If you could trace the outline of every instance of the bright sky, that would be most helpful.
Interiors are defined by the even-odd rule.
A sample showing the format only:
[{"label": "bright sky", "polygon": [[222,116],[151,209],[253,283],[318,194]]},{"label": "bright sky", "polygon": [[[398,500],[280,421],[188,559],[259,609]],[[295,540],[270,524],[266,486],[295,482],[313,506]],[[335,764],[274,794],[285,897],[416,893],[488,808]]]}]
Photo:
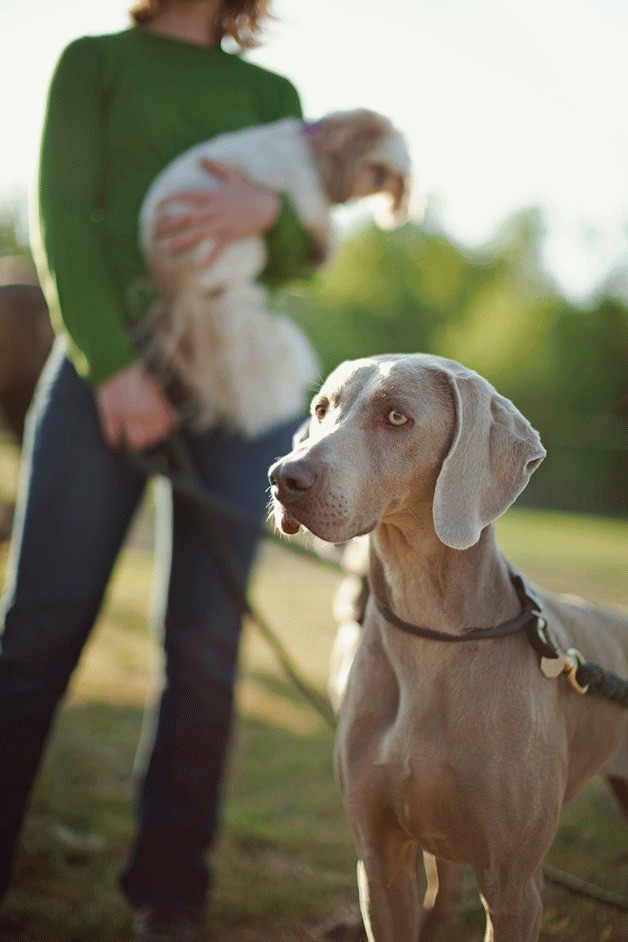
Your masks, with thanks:
[{"label": "bright sky", "polygon": [[[274,0],[278,21],[271,27],[266,43],[251,58],[294,79],[309,118],[340,107],[367,106],[387,113],[409,137],[419,187],[453,236],[472,245],[486,239],[506,216],[525,205],[538,204],[546,210],[549,226],[546,250],[548,266],[572,294],[586,293],[613,264],[628,257],[628,69],[626,65],[627,0]],[[34,174],[40,125],[49,76],[62,47],[75,36],[124,29],[131,0],[53,0],[0,0],[0,69],[2,144],[0,151],[0,196],[29,190]]]}]

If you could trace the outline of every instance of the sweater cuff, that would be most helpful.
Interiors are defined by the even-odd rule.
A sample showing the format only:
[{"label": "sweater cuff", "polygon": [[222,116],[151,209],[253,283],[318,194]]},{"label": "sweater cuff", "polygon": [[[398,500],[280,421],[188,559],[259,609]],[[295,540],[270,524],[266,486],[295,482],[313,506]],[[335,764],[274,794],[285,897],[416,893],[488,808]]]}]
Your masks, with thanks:
[{"label": "sweater cuff", "polygon": [[100,386],[117,373],[137,362],[138,357],[131,340],[123,333],[108,337],[107,346],[99,349],[96,354],[89,356],[83,351],[77,348],[70,338],[69,343],[68,355],[80,376],[94,389]]}]

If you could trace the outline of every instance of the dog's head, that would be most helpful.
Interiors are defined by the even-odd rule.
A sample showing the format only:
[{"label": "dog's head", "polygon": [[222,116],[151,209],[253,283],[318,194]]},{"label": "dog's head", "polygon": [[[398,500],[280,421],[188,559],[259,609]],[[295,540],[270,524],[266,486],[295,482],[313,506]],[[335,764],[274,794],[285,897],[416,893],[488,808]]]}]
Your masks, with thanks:
[{"label": "dog's head", "polygon": [[342,542],[373,530],[379,522],[417,515],[429,508],[436,535],[445,545],[465,550],[477,542],[483,529],[512,505],[545,455],[538,434],[510,401],[498,394],[484,378],[455,362],[439,357],[418,354],[368,358],[344,363],[330,375],[313,401],[309,434],[296,444],[293,451],[270,468],[275,517],[283,532],[295,533],[301,523],[325,541]]},{"label": "dog's head", "polygon": [[333,204],[343,203],[351,199],[381,193],[390,196],[390,222],[396,226],[406,220],[410,195],[410,158],[406,142],[403,137],[384,116],[365,109],[331,114],[318,122],[313,144],[328,197]]}]

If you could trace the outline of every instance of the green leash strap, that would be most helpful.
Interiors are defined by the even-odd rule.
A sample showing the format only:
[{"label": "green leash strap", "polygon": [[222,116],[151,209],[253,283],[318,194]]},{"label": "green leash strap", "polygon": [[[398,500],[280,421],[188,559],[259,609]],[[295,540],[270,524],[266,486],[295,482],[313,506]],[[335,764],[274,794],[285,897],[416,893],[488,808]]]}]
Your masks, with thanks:
[{"label": "green leash strap", "polygon": [[588,688],[588,694],[600,696],[628,708],[628,682],[612,672],[593,662],[586,662],[579,665],[576,674],[576,678],[579,685],[584,688]]}]

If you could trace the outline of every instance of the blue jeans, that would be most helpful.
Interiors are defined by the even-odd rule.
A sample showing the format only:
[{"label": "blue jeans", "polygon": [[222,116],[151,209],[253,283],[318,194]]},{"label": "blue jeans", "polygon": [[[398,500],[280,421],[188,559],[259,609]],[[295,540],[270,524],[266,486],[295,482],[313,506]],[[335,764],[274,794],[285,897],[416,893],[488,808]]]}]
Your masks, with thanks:
[{"label": "blue jeans", "polygon": [[[29,416],[9,576],[4,603],[4,633],[0,638],[0,776],[5,776],[0,795],[0,858],[11,856],[28,792],[54,712],[97,616],[115,560],[147,482],[103,443],[93,396],[57,343],[46,366]],[[154,740],[138,794],[139,837],[120,882],[132,906],[167,904],[202,906],[210,877],[203,857],[215,834],[222,776],[229,737],[241,615],[228,594],[213,558],[202,519],[175,496],[159,509],[158,534],[162,557],[171,563],[167,591],[162,593],[165,682],[157,717]],[[199,477],[210,490],[231,500],[255,519],[263,520],[267,501],[267,469],[275,458],[289,450],[295,420],[251,441],[219,429],[200,435],[183,433]],[[225,541],[229,540],[244,575],[248,577],[256,547],[256,537],[245,528],[221,523]],[[9,863],[5,866],[4,883],[8,882]]]}]

